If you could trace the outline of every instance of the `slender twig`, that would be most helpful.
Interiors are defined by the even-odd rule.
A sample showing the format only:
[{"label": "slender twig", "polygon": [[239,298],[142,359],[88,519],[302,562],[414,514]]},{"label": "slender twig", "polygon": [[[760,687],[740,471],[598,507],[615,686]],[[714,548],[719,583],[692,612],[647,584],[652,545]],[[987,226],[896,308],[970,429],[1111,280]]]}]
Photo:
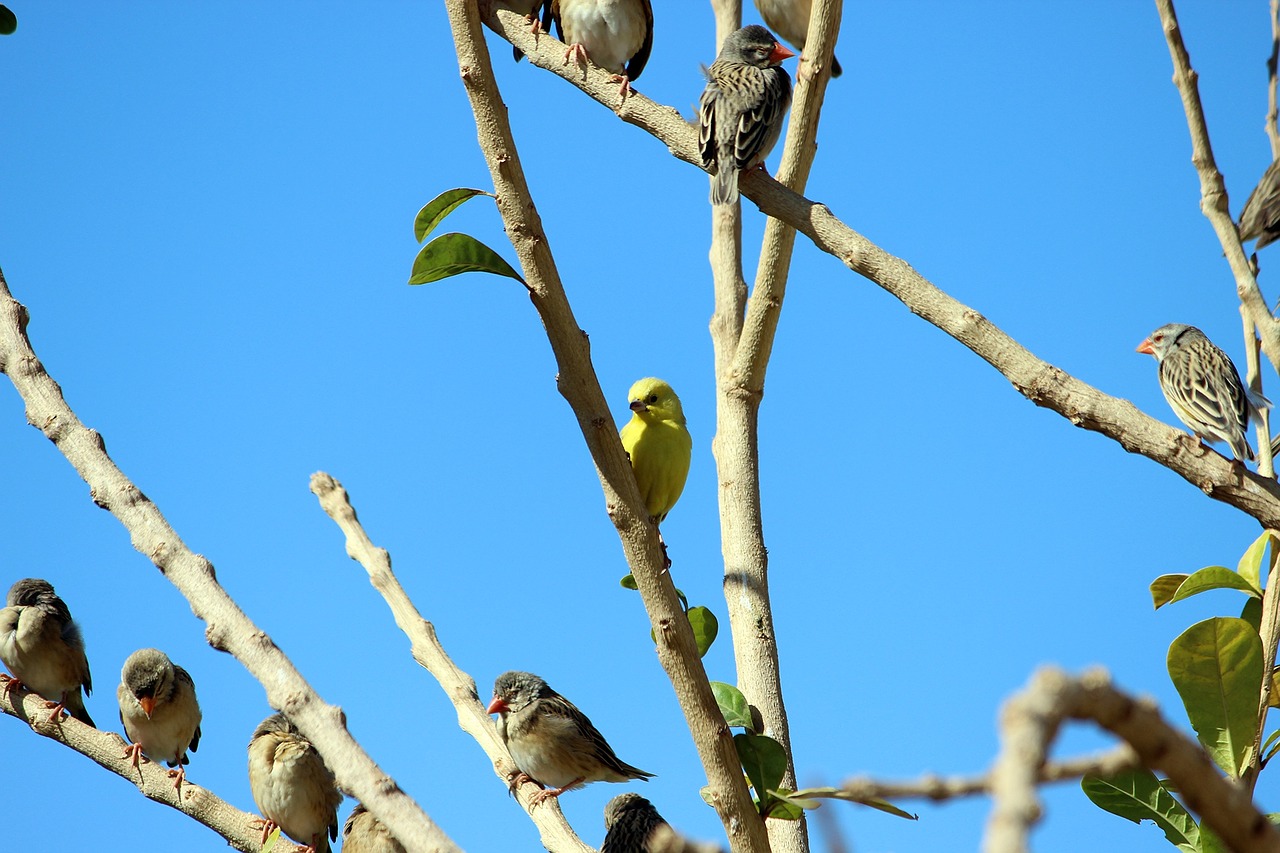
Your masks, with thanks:
[{"label": "slender twig", "polygon": [[1265,129],[1269,139],[1273,160],[1280,159],[1280,131],[1277,127],[1278,108],[1277,103],[1277,67],[1280,62],[1280,0],[1270,0],[1270,19],[1272,35],[1272,49],[1267,61],[1268,77],[1268,109],[1265,121]]},{"label": "slender twig", "polygon": [[[167,770],[158,763],[143,761],[136,770],[124,751],[127,744],[116,734],[98,730],[65,716],[60,722],[49,721],[48,702],[22,688],[5,691],[9,678],[0,674],[0,712],[25,722],[37,734],[60,743],[85,756],[134,785],[149,799],[180,811],[223,837],[230,846],[245,853],[258,853],[262,846],[260,824],[255,825],[256,816],[237,809],[208,790],[186,779],[178,791]],[[283,853],[293,853],[304,849],[281,837],[274,849]]]},{"label": "slender twig", "polygon": [[[767,850],[767,834],[750,798],[731,735],[712,693],[687,619],[680,607],[669,572],[665,574],[656,528],[649,520],[590,359],[588,340],[573,316],[530,193],[492,68],[480,23],[480,12],[474,0],[445,0],[464,86],[475,115],[480,147],[490,169],[500,213],[557,362],[559,390],[573,409],[597,470],[606,503],[657,638],[658,659],[672,683],[708,780],[708,796],[722,821],[732,849],[738,853]],[[584,71],[575,65],[573,75],[591,87],[603,83],[613,91],[609,102],[618,105],[617,85],[606,72],[590,64]],[[641,98],[634,93],[615,108],[625,116]],[[522,16],[504,11],[499,16],[522,23],[527,36],[529,27]],[[543,34],[534,40],[544,48],[556,42]]]},{"label": "slender twig", "polygon": [[[1263,393],[1260,368],[1260,344],[1248,312],[1242,304],[1239,309],[1241,317],[1246,359],[1246,381],[1250,388],[1259,394]],[[1254,423],[1255,439],[1258,447],[1257,460],[1259,477],[1275,478],[1274,465],[1270,434],[1270,409],[1262,408],[1258,422]]]},{"label": "slender twig", "polygon": [[[516,767],[479,698],[474,679],[454,663],[440,643],[433,624],[422,617],[392,571],[390,555],[385,549],[375,546],[361,524],[345,490],[339,482],[323,471],[311,476],[310,489],[317,497],[322,508],[334,521],[345,536],[347,555],[366,569],[371,584],[384,598],[398,626],[409,640],[413,658],[436,679],[456,709],[460,727],[478,743],[493,763],[495,772],[504,782],[515,772]],[[543,846],[558,853],[590,853],[593,849],[581,841],[564,818],[557,800],[551,799],[543,806],[530,810],[531,818],[539,830]],[[524,784],[515,791],[519,801],[529,811],[529,800],[539,789],[534,784]]]},{"label": "slender twig", "polygon": [[1134,699],[1114,688],[1105,672],[1097,670],[1076,679],[1053,667],[1036,672],[1028,686],[1006,704],[1001,723],[1001,752],[990,778],[994,802],[983,845],[983,853],[1025,853],[1029,834],[1042,812],[1034,791],[1039,769],[1062,721],[1069,719],[1090,720],[1129,743],[1142,765],[1165,774],[1185,807],[1198,814],[1235,853],[1275,853],[1280,850],[1280,832],[1259,812],[1244,789],[1222,776],[1202,747],[1165,721],[1152,704]]},{"label": "slender twig", "polygon": [[93,502],[112,513],[130,533],[131,541],[186,598],[196,616],[207,623],[206,640],[213,648],[230,653],[264,686],[270,706],[284,713],[316,747],[337,775],[340,786],[363,802],[377,817],[396,827],[396,833],[414,849],[448,851],[458,849],[372,760],[348,732],[340,710],[322,700],[273,641],[246,616],[216,580],[213,564],[188,548],[157,507],[130,481],[107,454],[102,436],[81,424],[33,350],[26,333],[28,310],[13,298],[0,271],[0,365],[25,403],[28,421],[39,428],[55,444],[90,487]]}]

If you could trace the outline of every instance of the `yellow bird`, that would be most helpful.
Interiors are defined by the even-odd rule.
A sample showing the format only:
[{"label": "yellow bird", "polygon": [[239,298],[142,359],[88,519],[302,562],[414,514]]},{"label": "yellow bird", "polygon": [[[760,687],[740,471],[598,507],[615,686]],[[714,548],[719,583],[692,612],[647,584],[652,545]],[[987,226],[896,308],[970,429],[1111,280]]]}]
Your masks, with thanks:
[{"label": "yellow bird", "polygon": [[630,421],[622,428],[620,435],[623,446],[629,455],[634,475],[647,511],[656,525],[662,521],[679,499],[685,484],[690,466],[692,443],[679,398],[667,383],[659,379],[650,377],[635,381],[629,392]]}]

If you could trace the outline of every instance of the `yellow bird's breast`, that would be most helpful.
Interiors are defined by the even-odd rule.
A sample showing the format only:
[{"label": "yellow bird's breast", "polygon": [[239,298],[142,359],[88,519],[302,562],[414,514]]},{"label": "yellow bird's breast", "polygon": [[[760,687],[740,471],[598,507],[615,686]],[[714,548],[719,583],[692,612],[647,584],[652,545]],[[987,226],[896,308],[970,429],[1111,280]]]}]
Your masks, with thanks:
[{"label": "yellow bird's breast", "polygon": [[660,522],[677,502],[683,490],[690,467],[692,440],[688,430],[681,424],[665,420],[646,421],[637,415],[621,431],[622,442],[629,455],[636,480],[647,511],[652,518]]}]

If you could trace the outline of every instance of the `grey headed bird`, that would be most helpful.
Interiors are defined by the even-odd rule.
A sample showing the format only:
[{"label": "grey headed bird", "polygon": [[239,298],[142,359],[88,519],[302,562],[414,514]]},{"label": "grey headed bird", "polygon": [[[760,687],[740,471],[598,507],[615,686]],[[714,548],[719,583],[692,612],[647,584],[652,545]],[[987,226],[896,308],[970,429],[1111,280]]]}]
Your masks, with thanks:
[{"label": "grey headed bird", "polygon": [[[757,9],[768,28],[785,41],[801,52],[805,49],[812,4],[812,0],[754,0]],[[831,69],[831,78],[839,77],[843,71],[837,59],[833,55]]]},{"label": "grey headed bird", "polygon": [[1249,196],[1240,215],[1238,227],[1241,241],[1246,242],[1256,238],[1255,250],[1259,250],[1280,238],[1280,160],[1276,160],[1267,168],[1259,182]]},{"label": "grey headed bird", "polygon": [[1174,414],[1197,436],[1207,442],[1226,441],[1236,460],[1251,461],[1255,458],[1247,436],[1248,422],[1260,420],[1260,409],[1270,409],[1271,402],[1253,391],[1241,381],[1238,371],[1228,355],[1215,345],[1197,327],[1174,323],[1157,328],[1138,346],[1136,351],[1153,355],[1157,359],[1159,385]]},{"label": "grey headed bird", "polygon": [[512,791],[526,778],[546,788],[532,797],[531,806],[589,783],[598,781],[623,782],[632,779],[646,779],[655,775],[622,762],[588,718],[572,703],[549,687],[542,678],[527,672],[509,671],[496,678],[493,698],[487,710],[491,714],[499,714],[497,725],[499,735],[506,744],[519,771],[511,780]]},{"label": "grey headed bird", "polygon": [[14,583],[8,591],[5,608],[0,609],[0,659],[14,677],[5,687],[6,693],[21,684],[50,702],[52,710],[49,719],[54,721],[64,709],[74,718],[96,728],[84,705],[81,688],[87,696],[92,690],[91,677],[82,635],[65,602],[55,594],[53,586],[43,579],[27,578]]},{"label": "grey headed bird", "polygon": [[164,761],[171,769],[168,774],[175,779],[175,787],[179,789],[185,778],[184,766],[190,762],[186,751],[196,751],[200,740],[202,718],[192,678],[185,669],[174,664],[166,654],[154,648],[145,648],[132,653],[123,666],[117,693],[121,721],[130,745],[124,756],[132,756],[133,768],[138,769],[140,756],[156,761]]},{"label": "grey headed bird", "polygon": [[791,76],[778,64],[795,54],[779,43],[769,31],[758,25],[749,25],[731,34],[725,39],[718,57],[708,71],[708,80],[699,104],[699,149],[704,169],[714,171],[710,200],[713,205],[733,204],[738,198],[738,175],[740,171],[761,165],[778,140],[791,98]]},{"label": "grey headed bird", "polygon": [[316,853],[330,853],[330,841],[337,838],[337,810],[342,798],[333,774],[315,748],[283,714],[277,713],[265,719],[254,732],[248,747],[248,762],[251,793],[258,808],[266,820],[263,829],[263,842],[274,826],[299,843],[311,846]]},{"label": "grey headed bird", "polygon": [[659,827],[668,824],[647,799],[635,793],[624,793],[610,800],[604,809],[605,837],[599,853],[650,853],[649,842],[653,832]]},{"label": "grey headed bird", "polygon": [[341,853],[406,853],[405,849],[381,822],[361,804],[357,803],[344,825],[342,832],[343,841]]},{"label": "grey headed bird", "polygon": [[564,61],[580,62],[587,57],[597,65],[615,74],[614,81],[621,83],[620,94],[624,99],[630,90],[630,82],[640,76],[651,53],[653,34],[653,14],[650,0],[550,0],[543,22],[545,28],[553,23],[562,41],[569,45]]}]

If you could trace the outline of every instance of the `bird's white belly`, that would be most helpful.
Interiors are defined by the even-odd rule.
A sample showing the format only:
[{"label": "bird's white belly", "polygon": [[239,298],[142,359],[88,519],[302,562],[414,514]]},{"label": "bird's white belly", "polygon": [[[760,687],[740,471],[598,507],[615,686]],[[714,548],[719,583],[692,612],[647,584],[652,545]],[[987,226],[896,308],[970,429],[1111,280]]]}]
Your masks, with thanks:
[{"label": "bird's white belly", "polygon": [[582,44],[595,64],[616,73],[623,73],[625,65],[640,49],[644,41],[646,22],[641,11],[633,0],[580,0],[561,10],[561,25],[566,42]]}]

